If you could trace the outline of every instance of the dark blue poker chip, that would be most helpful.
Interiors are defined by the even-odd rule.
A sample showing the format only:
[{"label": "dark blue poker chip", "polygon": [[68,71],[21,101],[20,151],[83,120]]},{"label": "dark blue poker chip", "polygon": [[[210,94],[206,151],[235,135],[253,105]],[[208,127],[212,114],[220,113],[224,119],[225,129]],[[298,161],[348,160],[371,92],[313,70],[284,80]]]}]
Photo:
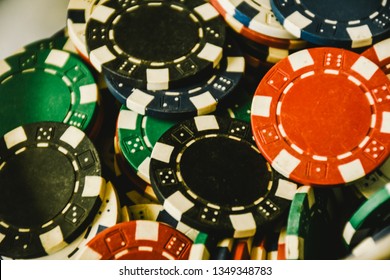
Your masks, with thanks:
[{"label": "dark blue poker chip", "polygon": [[127,83],[120,82],[114,75],[105,75],[107,85],[110,91],[118,100],[121,103],[131,110],[143,115],[145,115],[162,118],[181,118],[207,114],[215,111],[218,104],[232,94],[241,81],[245,71],[245,60],[238,45],[232,40],[228,40],[228,44],[224,47],[224,55],[218,69],[209,77],[200,82],[192,83],[184,87],[169,91],[151,91],[139,89]]},{"label": "dark blue poker chip", "polygon": [[155,0],[141,0],[125,1],[109,0],[95,7],[88,21],[86,28],[86,39],[87,49],[91,63],[99,72],[115,76],[118,81],[129,83],[135,87],[150,90],[166,90],[183,86],[190,81],[203,79],[211,74],[213,69],[217,67],[222,57],[225,40],[225,25],[222,18],[212,5],[204,0],[171,0],[167,1]]},{"label": "dark blue poker chip", "polygon": [[329,0],[321,1],[303,0],[299,1],[291,0],[271,0],[271,5],[276,17],[283,25],[287,30],[297,37],[318,45],[322,45],[354,49],[360,48],[371,45],[383,39],[388,37],[390,30],[390,1],[374,0],[370,1],[364,0]]}]

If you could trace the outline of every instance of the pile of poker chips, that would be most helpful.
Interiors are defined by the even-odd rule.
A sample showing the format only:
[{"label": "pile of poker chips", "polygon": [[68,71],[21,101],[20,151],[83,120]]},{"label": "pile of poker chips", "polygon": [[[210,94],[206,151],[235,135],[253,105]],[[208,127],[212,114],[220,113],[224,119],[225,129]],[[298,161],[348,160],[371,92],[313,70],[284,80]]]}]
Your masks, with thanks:
[{"label": "pile of poker chips", "polygon": [[[388,161],[389,131],[389,85],[390,43],[388,22],[389,4],[376,1],[365,3],[324,1],[319,4],[284,1],[193,0],[189,1],[91,1],[71,0],[69,4],[67,29],[50,38],[32,43],[0,64],[0,99],[4,105],[0,107],[2,141],[0,145],[0,254],[3,258],[90,259],[374,259],[390,258],[389,233],[390,194]],[[330,12],[336,4],[344,13],[333,19]]]}]

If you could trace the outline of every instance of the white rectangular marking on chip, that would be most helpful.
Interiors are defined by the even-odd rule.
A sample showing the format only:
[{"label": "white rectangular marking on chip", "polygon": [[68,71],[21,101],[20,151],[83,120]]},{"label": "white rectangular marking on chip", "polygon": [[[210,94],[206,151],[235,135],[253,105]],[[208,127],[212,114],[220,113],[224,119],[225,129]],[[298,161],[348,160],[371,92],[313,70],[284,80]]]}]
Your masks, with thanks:
[{"label": "white rectangular marking on chip", "polygon": [[143,220],[141,221],[136,221],[137,224],[135,232],[135,240],[143,240],[158,241],[159,233],[159,223],[157,223],[150,221]]},{"label": "white rectangular marking on chip", "polygon": [[286,137],[287,135],[281,123],[280,125],[279,123],[278,127],[282,137]]},{"label": "white rectangular marking on chip", "polygon": [[272,97],[268,96],[255,95],[253,98],[251,107],[251,111],[254,116],[269,117],[270,117],[270,106],[271,108]]},{"label": "white rectangular marking on chip", "polygon": [[250,213],[245,213],[247,214],[230,215],[229,217],[233,227],[235,231],[234,234],[233,238],[238,238],[252,236],[256,233],[256,223],[252,214]]},{"label": "white rectangular marking on chip", "polygon": [[197,13],[206,21],[208,21],[219,16],[219,14],[217,10],[210,4],[209,3],[205,3],[205,4],[195,7],[194,10]]},{"label": "white rectangular marking on chip", "polygon": [[338,167],[340,174],[345,182],[350,182],[365,176],[365,172],[361,162],[359,159],[350,162],[342,165],[339,165]]},{"label": "white rectangular marking on chip", "polygon": [[360,25],[362,26],[350,27],[346,28],[346,30],[348,34],[352,41],[352,45],[351,46],[352,48],[356,48],[368,46],[371,46],[373,41],[372,40],[372,34],[370,28],[366,25]]},{"label": "white rectangular marking on chip", "polygon": [[110,16],[115,12],[115,9],[102,5],[96,5],[90,18],[98,21],[102,23],[105,23]]},{"label": "white rectangular marking on chip", "polygon": [[206,260],[210,258],[210,254],[204,244],[192,244],[190,252],[188,260]]},{"label": "white rectangular marking on chip", "polygon": [[204,116],[198,116],[194,118],[195,124],[198,131],[211,130],[217,130],[219,129],[219,125],[217,120],[215,116],[211,115],[208,115]]},{"label": "white rectangular marking on chip", "polygon": [[226,12],[226,14],[230,15],[234,15],[235,13],[235,9],[234,5],[232,5],[230,0],[218,0],[218,2],[219,2]]},{"label": "white rectangular marking on chip", "polygon": [[332,75],[339,75],[340,71],[339,73],[339,70],[331,69],[325,69],[324,73]]},{"label": "white rectangular marking on chip", "polygon": [[127,255],[129,251],[128,250],[128,249],[124,250],[119,252],[120,253],[115,254],[115,259],[121,259],[122,257]]},{"label": "white rectangular marking on chip", "polygon": [[383,112],[382,115],[382,122],[380,131],[383,133],[390,133],[390,112]]},{"label": "white rectangular marking on chip", "polygon": [[[300,163],[301,161],[297,158],[293,156],[284,149],[280,151],[280,152],[274,159],[271,165],[283,175],[288,178],[290,175],[296,168]],[[284,169],[282,170],[278,167],[283,166]]]},{"label": "white rectangular marking on chip", "polygon": [[80,87],[80,104],[83,104],[96,103],[98,99],[98,92],[97,85],[95,84],[91,84],[89,85],[85,85]]},{"label": "white rectangular marking on chip", "polygon": [[100,195],[101,195],[102,186],[105,186],[105,182],[102,177],[98,176],[86,176],[85,179],[84,187],[82,193],[82,197],[97,197]]},{"label": "white rectangular marking on chip", "polygon": [[165,200],[163,205],[166,211],[174,218],[178,221],[180,221],[183,213],[187,212],[190,209],[194,207],[194,203],[187,199],[181,192],[177,191],[175,193],[170,196]]},{"label": "white rectangular marking on chip", "polygon": [[138,167],[138,173],[137,171],[138,176],[142,178],[145,181],[150,184],[149,168],[150,166],[150,157],[147,157]]},{"label": "white rectangular marking on chip", "polygon": [[45,61],[46,64],[48,64],[60,67],[61,68],[66,64],[70,56],[70,53],[58,50],[52,49],[54,50],[51,50],[48,56]]},{"label": "white rectangular marking on chip", "polygon": [[27,141],[27,136],[23,128],[21,127],[17,127],[4,135],[4,140],[6,145],[8,149],[10,149],[16,145],[23,142]]},{"label": "white rectangular marking on chip", "polygon": [[325,156],[323,156],[313,155],[313,157],[312,155],[313,159],[320,161],[326,161],[329,159]]},{"label": "white rectangular marking on chip", "polygon": [[288,59],[293,70],[293,71],[297,71],[302,68],[313,65],[314,63],[314,61],[309,51],[307,50],[303,50],[292,54],[289,56],[288,55]]},{"label": "white rectangular marking on chip", "polygon": [[[309,71],[305,73],[300,76],[301,78],[302,79],[306,79],[304,78],[310,77],[315,75],[315,72],[313,71]],[[326,72],[326,71],[327,70],[323,71]]]},{"label": "white rectangular marking on chip", "polygon": [[118,128],[121,129],[131,130],[135,130],[137,125],[137,120],[138,114],[135,112],[128,110],[123,110],[119,113],[117,124],[118,122]]},{"label": "white rectangular marking on chip", "polygon": [[11,70],[11,68],[9,64],[4,60],[1,60],[0,63],[0,75],[2,75]]},{"label": "white rectangular marking on chip", "polygon": [[64,241],[64,238],[60,227],[56,225],[56,227],[49,231],[44,233],[39,236],[42,246],[47,253],[49,254],[53,253],[66,246],[67,245]]},{"label": "white rectangular marking on chip", "polygon": [[369,93],[371,92],[366,92],[365,95],[368,100],[370,105],[373,105],[375,101],[374,100],[371,94]]},{"label": "white rectangular marking on chip", "polygon": [[286,180],[280,179],[278,181],[278,188],[275,193],[275,197],[279,197],[292,201],[297,189],[297,184],[294,183]]},{"label": "white rectangular marking on chip", "polygon": [[367,80],[370,80],[375,73],[379,68],[378,66],[366,58],[362,56],[360,56],[355,62],[352,66],[351,69],[358,73],[359,74]]},{"label": "white rectangular marking on chip", "polygon": [[149,103],[153,101],[155,97],[146,93],[141,90],[137,89],[136,88],[128,98],[127,97],[126,104],[127,108],[128,108],[140,114],[145,115],[145,110]]},{"label": "white rectangular marking on chip", "polygon": [[221,47],[208,43],[206,43],[203,49],[198,53],[198,57],[204,60],[211,62],[213,62],[213,67],[215,68],[219,63],[221,59],[223,54],[223,50]]},{"label": "white rectangular marking on chip", "polygon": [[359,256],[365,254],[366,252],[370,252],[371,248],[375,248],[375,241],[370,237],[371,238],[366,238],[361,241],[358,246],[357,246],[352,250],[352,254],[355,256]]},{"label": "white rectangular marking on chip", "polygon": [[390,47],[389,49],[390,43],[390,38],[373,45],[373,47],[377,56],[378,60],[381,61],[385,59],[390,57]]},{"label": "white rectangular marking on chip", "polygon": [[168,253],[164,251],[162,252],[162,256],[163,256],[170,260],[174,260],[174,256],[173,256]]},{"label": "white rectangular marking on chip", "polygon": [[[284,19],[283,25],[291,34],[298,38],[302,37],[301,36],[301,30],[312,23],[312,20],[306,17],[297,11],[288,16],[288,17]],[[299,24],[297,26],[296,22],[297,23]]]},{"label": "white rectangular marking on chip", "polygon": [[109,50],[107,46],[102,46],[98,48],[91,51],[90,54],[90,61],[93,66],[100,72],[102,71],[101,65],[116,59],[116,56]]},{"label": "white rectangular marking on chip", "polygon": [[287,94],[293,86],[295,84],[292,82],[290,82],[283,91],[283,94]]},{"label": "white rectangular marking on chip", "polygon": [[169,70],[168,68],[160,69],[152,69],[148,68],[146,71],[147,85],[147,89],[150,90],[167,90],[169,86]]},{"label": "white rectangular marking on chip", "polygon": [[193,97],[190,97],[190,100],[197,109],[198,115],[204,115],[215,111],[217,106],[217,102],[211,94],[211,93],[207,91],[207,92],[204,93]]},{"label": "white rectangular marking on chip", "polygon": [[63,133],[63,134],[60,138],[60,140],[71,145],[75,150],[80,143],[81,143],[85,136],[85,135],[82,131],[75,127],[71,126]]},{"label": "white rectangular marking on chip", "polygon": [[350,244],[352,238],[355,233],[355,230],[350,222],[347,222],[347,223],[344,229],[343,234],[343,236],[344,240],[348,243],[346,244]]},{"label": "white rectangular marking on chip", "polygon": [[174,149],[174,147],[170,145],[165,144],[160,142],[157,142],[153,148],[151,158],[158,160],[165,163],[169,163],[170,161],[171,156]]},{"label": "white rectangular marking on chip", "polygon": [[294,235],[287,235],[285,240],[286,248],[286,259],[295,259],[293,260],[299,259],[299,243],[298,236]]},{"label": "white rectangular marking on chip", "polygon": [[338,159],[344,159],[352,155],[352,152],[348,152],[337,156]]},{"label": "white rectangular marking on chip", "polygon": [[355,85],[360,86],[361,84],[360,80],[357,79],[353,76],[349,75],[348,77],[348,81],[349,80],[355,84]]},{"label": "white rectangular marking on chip", "polygon": [[311,209],[316,202],[313,188],[306,186],[304,186],[308,188],[306,189],[307,197],[309,209]]},{"label": "white rectangular marking on chip", "polygon": [[244,73],[245,71],[245,61],[244,57],[227,57],[227,72],[232,73]]}]

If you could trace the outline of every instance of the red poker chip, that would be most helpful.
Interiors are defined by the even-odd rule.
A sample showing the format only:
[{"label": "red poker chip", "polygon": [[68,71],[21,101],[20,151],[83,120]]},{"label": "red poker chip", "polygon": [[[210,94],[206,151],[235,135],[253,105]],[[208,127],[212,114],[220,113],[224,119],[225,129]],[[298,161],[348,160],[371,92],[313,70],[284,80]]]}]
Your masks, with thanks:
[{"label": "red poker chip", "polygon": [[250,260],[251,258],[251,253],[253,241],[253,237],[249,237],[251,238],[246,238],[238,239],[235,244],[233,250],[233,260]]},{"label": "red poker chip", "polygon": [[390,140],[390,100],[389,81],[385,74],[377,65],[366,58],[353,52],[336,48],[313,48],[294,53],[274,66],[262,80],[256,91],[252,102],[251,115],[252,130],[257,144],[262,153],[275,169],[285,176],[302,184],[317,185],[335,185],[348,183],[361,178],[375,169],[389,156]]},{"label": "red poker chip", "polygon": [[89,242],[84,250],[80,254],[80,259],[97,260],[184,260],[188,259],[192,241],[182,233],[171,227],[165,224],[153,221],[138,220],[128,222],[124,222],[104,230],[97,235]]},{"label": "red poker chip", "polygon": [[225,21],[235,32],[240,34],[244,37],[260,44],[276,48],[287,49],[291,49],[293,50],[305,48],[307,46],[307,42],[303,40],[299,39],[284,39],[273,37],[268,36],[257,32],[250,29],[242,24],[238,21],[231,15],[227,13],[217,0],[210,0],[210,2],[214,7],[221,15]]}]

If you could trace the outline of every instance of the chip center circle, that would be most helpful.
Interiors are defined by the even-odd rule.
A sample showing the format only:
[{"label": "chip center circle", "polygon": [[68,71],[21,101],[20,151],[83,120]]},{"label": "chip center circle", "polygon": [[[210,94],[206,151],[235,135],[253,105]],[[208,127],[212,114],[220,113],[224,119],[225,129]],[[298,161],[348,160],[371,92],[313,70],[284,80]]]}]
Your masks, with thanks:
[{"label": "chip center circle", "polygon": [[297,147],[307,154],[332,158],[351,152],[361,144],[370,131],[372,115],[370,103],[363,90],[350,80],[344,75],[334,75],[321,73],[301,79],[296,79],[288,93],[282,96],[279,122],[282,126],[286,134],[286,140],[290,146]]},{"label": "chip center circle", "polygon": [[199,43],[199,23],[194,21],[194,15],[184,10],[180,11],[176,8],[169,5],[140,5],[137,9],[129,10],[122,14],[113,21],[118,21],[113,27],[114,40],[117,46],[124,52],[137,59],[152,62],[170,62],[189,55],[192,51]]},{"label": "chip center circle", "polygon": [[70,200],[74,191],[75,183],[75,172],[71,162],[63,153],[52,147],[48,148],[28,148],[24,151],[16,155],[12,155],[7,161],[0,173],[0,210],[2,220],[17,227],[24,228],[30,228],[39,227],[51,220],[56,218],[61,212]]},{"label": "chip center circle", "polygon": [[207,137],[194,142],[183,151],[179,166],[184,183],[194,193],[206,201],[218,205],[223,205],[229,207],[248,205],[252,204],[260,197],[265,196],[268,184],[271,179],[271,175],[264,166],[267,164],[260,154],[249,145],[244,145],[243,141],[238,141],[227,137]]}]

